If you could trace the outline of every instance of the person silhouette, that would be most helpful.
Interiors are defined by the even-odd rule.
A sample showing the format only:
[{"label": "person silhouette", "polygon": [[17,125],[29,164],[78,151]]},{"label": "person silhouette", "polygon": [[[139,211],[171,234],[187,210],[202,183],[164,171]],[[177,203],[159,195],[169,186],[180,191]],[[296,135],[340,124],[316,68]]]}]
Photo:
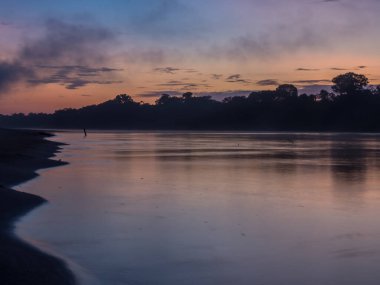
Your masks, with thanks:
[{"label": "person silhouette", "polygon": [[83,128],[84,136],[85,137],[87,137],[87,132],[85,128]]}]

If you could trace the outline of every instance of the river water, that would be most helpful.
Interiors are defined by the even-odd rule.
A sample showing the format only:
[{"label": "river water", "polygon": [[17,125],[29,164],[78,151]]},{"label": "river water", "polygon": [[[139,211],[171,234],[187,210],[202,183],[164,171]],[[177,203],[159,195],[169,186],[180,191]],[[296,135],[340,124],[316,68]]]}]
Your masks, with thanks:
[{"label": "river water", "polygon": [[58,132],[53,140],[68,143],[57,157],[70,165],[40,171],[41,176],[17,188],[49,199],[48,204],[35,210],[17,224],[17,235],[41,248],[53,252],[75,265],[76,272],[83,277],[82,283],[109,285],[129,284],[186,285],[232,284],[301,285],[380,284],[380,136],[371,134],[230,133],[210,132],[90,132],[85,139],[80,132]]}]

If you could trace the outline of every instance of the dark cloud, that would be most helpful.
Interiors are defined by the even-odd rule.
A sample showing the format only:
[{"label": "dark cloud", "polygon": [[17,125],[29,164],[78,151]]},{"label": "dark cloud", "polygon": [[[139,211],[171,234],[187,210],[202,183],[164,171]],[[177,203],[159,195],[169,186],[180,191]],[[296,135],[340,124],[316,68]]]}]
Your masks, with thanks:
[{"label": "dark cloud", "polygon": [[122,69],[118,69],[106,67],[100,67],[98,68],[86,66],[67,66],[38,66],[42,69],[52,70],[56,71],[53,73],[38,79],[32,79],[27,82],[34,84],[49,84],[53,83],[60,84],[64,86],[68,89],[76,89],[91,84],[107,84],[120,83],[123,81],[117,80],[110,80],[102,79],[104,76],[104,74],[111,73],[118,71],[122,71]]},{"label": "dark cloud", "polygon": [[67,89],[73,90],[90,84],[107,85],[112,84],[121,83],[124,81],[110,80],[91,80],[83,79],[79,77],[75,78],[76,77],[71,77],[57,76],[53,75],[53,76],[40,79],[29,79],[28,83],[37,85],[42,84],[59,84],[63,86]]},{"label": "dark cloud", "polygon": [[137,95],[141,97],[152,98],[158,98],[162,96],[163,94],[167,94],[173,96],[177,96],[182,95],[182,93],[177,91],[152,91],[144,93]]},{"label": "dark cloud", "polygon": [[175,74],[177,72],[194,73],[198,72],[197,70],[189,68],[190,69],[185,69],[173,67],[157,67],[159,68],[154,68],[153,71],[158,72],[169,74]]},{"label": "dark cloud", "polygon": [[4,92],[7,92],[12,86],[14,84],[22,80],[27,77],[32,77],[34,76],[34,72],[33,70],[22,65],[17,62],[7,62],[5,61],[1,62],[0,60],[0,94]]},{"label": "dark cloud", "polygon": [[297,68],[296,71],[319,71],[320,69],[305,68]]},{"label": "dark cloud", "polygon": [[174,80],[173,80],[165,83],[158,84],[158,86],[182,86],[187,84],[189,84],[182,81]]},{"label": "dark cloud", "polygon": [[0,21],[0,26],[9,26],[12,24],[10,22],[2,21]]},{"label": "dark cloud", "polygon": [[334,67],[330,68],[330,70],[339,71],[343,71],[358,70],[366,69],[368,67],[364,65],[359,65],[361,66],[357,66],[352,68],[348,68]]},{"label": "dark cloud", "polygon": [[337,67],[332,67],[331,69],[330,67],[330,70],[339,71],[345,71],[349,69]]},{"label": "dark cloud", "polygon": [[212,79],[217,80],[221,79],[223,76],[223,74],[212,74],[211,77]]},{"label": "dark cloud", "polygon": [[250,81],[242,78],[241,74],[234,74],[229,76],[228,76],[225,81],[227,82],[234,83],[240,83],[249,84],[253,82]]},{"label": "dark cloud", "polygon": [[62,64],[72,63],[84,65],[92,64],[95,62],[101,62],[105,60],[105,53],[103,49],[109,44],[114,41],[115,37],[111,31],[103,27],[93,24],[70,24],[57,20],[47,20],[44,36],[38,39],[31,40],[26,42],[19,55],[19,59],[24,63],[29,63],[42,65],[51,64],[57,65]]},{"label": "dark cloud", "polygon": [[107,46],[114,42],[115,38],[112,32],[105,28],[92,24],[70,24],[56,20],[47,20],[45,27],[45,32],[43,36],[39,38],[26,41],[21,49],[12,61],[0,61],[0,92],[5,92],[14,84],[21,82],[29,83],[34,85],[41,84],[49,84],[53,83],[62,85],[69,89],[76,89],[91,84],[110,84],[119,82],[121,81],[113,81],[103,77],[104,75],[119,71],[120,69],[105,67],[95,67],[93,66],[107,61],[106,50]]},{"label": "dark cloud", "polygon": [[172,74],[173,74],[181,69],[177,68],[171,67],[161,67],[159,68],[155,68],[154,71],[163,73]]},{"label": "dark cloud", "polygon": [[258,85],[261,86],[275,86],[279,85],[279,82],[275,79],[264,79],[266,80],[261,80],[255,83]]},{"label": "dark cloud", "polygon": [[253,91],[251,90],[226,90],[224,91],[206,92],[201,93],[200,95],[205,96],[211,96],[213,99],[222,101],[224,98],[236,96],[247,96]]},{"label": "dark cloud", "polygon": [[207,88],[211,87],[211,86],[205,83],[198,83],[175,80],[173,80],[165,83],[158,84],[158,86],[169,87],[175,87],[179,88],[179,90],[187,91],[190,90],[195,90],[202,87],[203,88]]},{"label": "dark cloud", "polygon": [[85,85],[91,84],[108,85],[118,83],[122,83],[122,81],[108,80],[85,80],[78,78],[76,79],[69,79],[68,82],[64,82],[65,85],[67,89],[77,89],[80,87],[87,86]]},{"label": "dark cloud", "polygon": [[36,67],[47,69],[67,70],[68,72],[73,71],[77,71],[79,75],[80,74],[89,75],[95,75],[98,73],[104,72],[123,71],[123,69],[119,69],[106,67],[97,67],[99,68],[80,65],[64,65],[60,66],[48,65],[41,65]]},{"label": "dark cloud", "polygon": [[[41,70],[48,70],[50,74],[39,79],[32,79],[28,81],[34,83],[39,82],[50,81],[50,83],[65,83],[62,85],[68,84],[74,79],[81,79],[85,78],[88,80],[82,80],[83,82],[87,81],[90,82],[92,81],[86,78],[102,78],[103,74],[112,73],[117,71],[121,71],[124,69],[118,69],[106,67],[94,67],[75,65],[65,65],[61,66],[37,66],[41,74]],[[92,80],[94,83],[102,81],[96,80]],[[50,73],[51,70],[54,73]]]},{"label": "dark cloud", "polygon": [[319,83],[325,83],[323,82],[327,83],[331,82],[331,80],[325,79],[312,79],[308,80],[302,80],[294,81],[291,83],[298,84],[310,84],[308,85]]},{"label": "dark cloud", "polygon": [[[216,100],[220,100],[220,101],[227,97],[238,96],[247,96],[253,91],[249,90],[224,90],[226,91],[205,92],[198,92],[194,93],[194,96],[210,96],[214,99]],[[158,98],[162,96],[164,94],[168,94],[172,96],[181,96],[182,94],[181,92],[175,91],[150,91],[152,92],[148,92],[140,94],[137,96],[148,98]]]},{"label": "dark cloud", "polygon": [[[188,69],[184,69],[184,72],[189,73],[195,73],[199,72],[195,69],[190,69],[192,68]],[[200,75],[202,74],[200,73],[199,73]]]}]

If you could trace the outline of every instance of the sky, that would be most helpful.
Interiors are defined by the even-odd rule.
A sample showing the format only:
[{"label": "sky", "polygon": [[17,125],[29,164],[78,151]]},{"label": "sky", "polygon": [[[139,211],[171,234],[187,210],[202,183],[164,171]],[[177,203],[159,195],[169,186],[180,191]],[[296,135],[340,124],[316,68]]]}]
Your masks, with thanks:
[{"label": "sky", "polygon": [[128,94],[136,101],[152,103],[163,93],[177,95],[188,91],[217,98],[234,95],[246,95],[255,90],[275,89],[277,85],[287,83],[294,84],[303,92],[309,93],[328,88],[334,76],[350,71],[366,75],[372,84],[380,84],[380,39],[378,31],[380,27],[380,0],[191,0],[68,0],[62,1],[40,0],[0,0],[0,113],[7,114],[19,112],[52,112],[57,109],[76,108],[109,100],[119,94]]}]

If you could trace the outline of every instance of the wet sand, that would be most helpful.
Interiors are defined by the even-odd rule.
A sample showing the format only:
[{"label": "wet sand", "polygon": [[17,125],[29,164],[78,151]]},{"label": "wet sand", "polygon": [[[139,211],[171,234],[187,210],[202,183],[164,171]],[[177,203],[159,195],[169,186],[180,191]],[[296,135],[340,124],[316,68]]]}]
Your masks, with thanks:
[{"label": "wet sand", "polygon": [[76,284],[74,276],[70,271],[62,260],[46,254],[17,238],[13,233],[14,223],[23,215],[46,202],[44,198],[34,195],[14,190],[10,188],[38,176],[36,170],[66,164],[62,162],[49,159],[59,150],[60,144],[45,140],[50,134],[44,132],[24,130],[10,130],[0,129],[0,284],[9,285],[23,285],[28,284],[35,285],[57,285]]}]

